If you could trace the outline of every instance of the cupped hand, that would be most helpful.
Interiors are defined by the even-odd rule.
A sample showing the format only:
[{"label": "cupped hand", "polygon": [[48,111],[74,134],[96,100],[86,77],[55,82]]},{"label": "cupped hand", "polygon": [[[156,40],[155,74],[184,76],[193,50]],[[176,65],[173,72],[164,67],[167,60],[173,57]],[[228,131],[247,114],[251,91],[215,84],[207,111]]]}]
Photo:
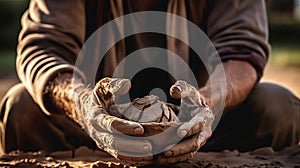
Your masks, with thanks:
[{"label": "cupped hand", "polygon": [[86,131],[93,140],[97,143],[98,147],[102,149],[121,161],[121,162],[132,165],[141,165],[148,164],[152,162],[153,157],[151,153],[152,147],[150,142],[144,139],[136,138],[144,133],[143,127],[140,123],[126,120],[110,115],[108,111],[111,105],[113,105],[116,97],[124,94],[129,91],[131,85],[130,80],[126,79],[112,78],[104,78],[98,82],[93,90],[93,93],[86,99],[88,100],[82,102],[86,106],[80,109],[85,112],[81,113],[81,117],[80,119],[83,126]]},{"label": "cupped hand", "polygon": [[181,103],[180,110],[178,117],[182,124],[177,130],[177,136],[183,139],[179,143],[171,145],[167,147],[163,154],[158,158],[158,162],[164,164],[170,164],[178,162],[185,161],[192,158],[196,153],[205,143],[207,139],[211,136],[212,132],[211,128],[214,117],[213,113],[205,102],[204,99],[196,88],[184,81],[178,80],[170,89],[170,93],[173,98],[177,99],[181,99]]}]

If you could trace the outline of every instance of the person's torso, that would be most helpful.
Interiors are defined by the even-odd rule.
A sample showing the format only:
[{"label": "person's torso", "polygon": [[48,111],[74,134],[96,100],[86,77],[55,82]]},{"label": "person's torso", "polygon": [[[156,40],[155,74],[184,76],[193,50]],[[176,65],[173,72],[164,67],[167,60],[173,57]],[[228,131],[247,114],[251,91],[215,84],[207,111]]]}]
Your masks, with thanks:
[{"label": "person's torso", "polygon": [[[106,53],[99,66],[95,81],[107,76],[111,77],[113,76],[130,78],[132,82],[132,88],[130,91],[131,99],[147,95],[153,88],[159,88],[163,90],[169,102],[175,102],[170,97],[168,93],[170,87],[176,80],[168,70],[160,69],[158,64],[164,62],[170,66],[170,61],[165,55],[168,50],[172,51],[184,60],[190,68],[196,77],[199,86],[204,85],[207,79],[207,74],[202,62],[190,48],[180,40],[162,33],[150,32],[143,32],[128,36],[116,42]],[[121,0],[86,0],[86,38],[90,37],[96,30],[105,24],[117,18],[138,12],[154,11],[171,13],[186,18],[204,31],[206,30],[206,22],[208,10],[207,0],[201,0],[197,1],[193,0],[159,0],[129,0],[125,1]],[[119,32],[127,31],[128,28],[133,29],[144,26],[141,22],[126,22]],[[130,55],[135,61],[125,61],[124,65],[123,74],[117,76],[115,72],[121,62]],[[179,25],[171,29],[174,31],[181,31],[185,29]],[[131,72],[135,70],[134,66],[145,67],[139,69],[135,72]],[[175,67],[175,70],[183,71],[182,67]],[[157,49],[156,52],[151,52],[151,48]],[[157,25],[164,28],[167,25]],[[182,52],[184,49],[186,53]]]}]

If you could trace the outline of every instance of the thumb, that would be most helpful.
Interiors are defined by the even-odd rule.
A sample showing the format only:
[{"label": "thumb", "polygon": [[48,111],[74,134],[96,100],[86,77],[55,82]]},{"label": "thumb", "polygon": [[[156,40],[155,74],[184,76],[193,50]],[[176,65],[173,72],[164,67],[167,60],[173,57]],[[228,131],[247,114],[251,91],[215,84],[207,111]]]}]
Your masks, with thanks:
[{"label": "thumb", "polygon": [[112,78],[111,81],[110,85],[112,94],[117,95],[115,96],[120,96],[125,94],[129,91],[131,87],[131,83],[129,79],[117,78]]},{"label": "thumb", "polygon": [[96,90],[98,95],[103,96],[112,97],[112,95],[122,95],[128,92],[131,87],[131,83],[129,79],[117,78],[111,78],[107,77],[102,79],[96,84],[95,89]]},{"label": "thumb", "polygon": [[98,103],[103,105],[107,111],[112,104],[114,104],[115,97],[118,96],[122,95],[128,92],[131,86],[131,83],[129,79],[116,78],[112,78],[106,77],[97,82],[93,92],[94,96]]},{"label": "thumb", "polygon": [[188,83],[184,81],[180,80],[179,80],[174,84],[172,85],[169,92],[170,92],[171,97],[175,98],[176,99],[180,99],[184,98],[189,95],[189,90]]}]

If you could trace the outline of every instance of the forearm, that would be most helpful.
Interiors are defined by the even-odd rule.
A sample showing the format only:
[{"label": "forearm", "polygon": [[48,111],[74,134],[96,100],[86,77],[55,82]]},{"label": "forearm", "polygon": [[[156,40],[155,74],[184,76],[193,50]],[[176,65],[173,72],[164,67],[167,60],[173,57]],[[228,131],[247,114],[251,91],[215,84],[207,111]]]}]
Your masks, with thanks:
[{"label": "forearm", "polygon": [[85,102],[87,102],[90,94],[91,96],[92,89],[88,88],[80,81],[74,81],[73,76],[73,74],[69,72],[65,72],[57,75],[51,80],[50,80],[46,86],[44,94],[45,106],[47,110],[51,113],[60,114],[66,115],[74,121],[80,124],[80,120],[78,114],[77,116],[76,110],[82,110],[77,108],[84,108]]},{"label": "forearm", "polygon": [[222,102],[222,97],[225,98],[225,102],[224,110],[226,111],[231,108],[239,104],[244,101],[257,81],[257,74],[253,66],[246,62],[242,61],[231,60],[229,61],[223,62],[223,65],[221,64],[216,67],[211,77],[213,78],[215,76],[219,73],[222,73],[224,67],[226,82],[226,87],[225,91],[221,90],[222,86],[224,86],[224,83],[215,84],[214,86],[219,87],[219,88],[212,90],[210,82],[206,82],[208,83],[198,91],[204,96],[204,97],[208,104],[210,108],[214,109],[213,112],[218,112],[219,109],[215,109]]},{"label": "forearm", "polygon": [[84,0],[63,1],[55,0],[47,1],[31,0],[28,9],[24,14],[22,18],[22,29],[19,35],[19,43],[18,43],[16,64],[17,72],[20,79],[34,100],[47,115],[51,114],[44,108],[43,95],[43,90],[50,79],[51,79],[59,72],[73,71],[76,73],[81,74],[80,70],[76,69],[74,65],[81,47],[83,45],[85,38],[85,13]]}]

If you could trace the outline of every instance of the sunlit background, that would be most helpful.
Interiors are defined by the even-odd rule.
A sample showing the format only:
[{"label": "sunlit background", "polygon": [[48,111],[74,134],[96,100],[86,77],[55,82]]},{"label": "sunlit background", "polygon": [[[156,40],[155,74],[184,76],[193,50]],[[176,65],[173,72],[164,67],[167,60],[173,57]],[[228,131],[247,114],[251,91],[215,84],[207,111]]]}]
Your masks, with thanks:
[{"label": "sunlit background", "polygon": [[[271,81],[283,85],[291,90],[300,98],[300,0],[267,0],[268,13],[270,29],[270,42],[272,46],[272,52],[269,63],[266,68],[263,81]],[[18,82],[16,75],[15,68],[16,47],[17,43],[18,33],[20,30],[20,19],[23,13],[26,9],[28,5],[28,0],[0,0],[0,68],[0,99],[10,86]]]}]

